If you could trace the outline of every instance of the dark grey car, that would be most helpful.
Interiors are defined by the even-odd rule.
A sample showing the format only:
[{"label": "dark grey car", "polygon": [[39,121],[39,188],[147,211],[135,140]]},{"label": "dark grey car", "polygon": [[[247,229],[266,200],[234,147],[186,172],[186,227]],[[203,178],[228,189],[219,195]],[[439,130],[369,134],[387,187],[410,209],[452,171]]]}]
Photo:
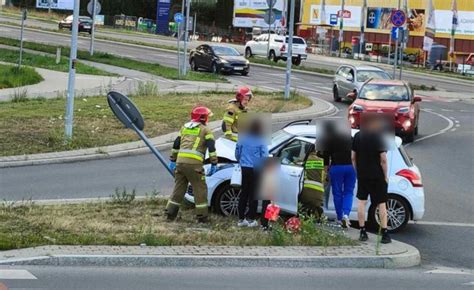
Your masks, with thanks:
[{"label": "dark grey car", "polygon": [[361,87],[367,80],[372,79],[392,79],[392,77],[382,69],[378,67],[374,66],[367,65],[359,66],[347,65],[343,65],[338,68],[334,77],[333,91],[333,95],[334,101],[339,102],[343,99],[348,99],[352,101],[354,100]]}]

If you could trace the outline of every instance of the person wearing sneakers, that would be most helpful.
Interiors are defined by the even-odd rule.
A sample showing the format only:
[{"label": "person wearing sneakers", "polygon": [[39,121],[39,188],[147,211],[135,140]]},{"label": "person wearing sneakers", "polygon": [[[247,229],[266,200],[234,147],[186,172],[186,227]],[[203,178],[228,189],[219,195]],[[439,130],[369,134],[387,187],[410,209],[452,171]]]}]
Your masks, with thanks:
[{"label": "person wearing sneakers", "polygon": [[332,121],[324,122],[323,131],[323,135],[322,139],[325,164],[329,169],[329,177],[331,185],[334,204],[338,223],[344,228],[350,227],[349,215],[351,211],[353,202],[354,189],[356,181],[356,176],[354,168],[352,164],[351,155],[351,138],[350,131],[340,130]]},{"label": "person wearing sneakers", "polygon": [[[248,128],[244,131],[240,133],[236,146],[235,152],[235,156],[241,167],[242,179],[241,192],[238,205],[238,214],[239,216],[238,227],[255,227],[259,225],[256,219],[256,213],[258,204],[257,195],[257,191],[259,184],[260,169],[268,155],[268,147],[264,135],[263,124],[259,119],[255,119],[248,124]],[[247,205],[249,209],[246,214]]]},{"label": "person wearing sneakers", "polygon": [[361,119],[361,130],[354,135],[352,146],[352,161],[357,174],[358,182],[357,198],[359,199],[358,206],[358,217],[360,229],[360,240],[364,241],[368,240],[365,225],[365,213],[368,197],[370,194],[371,203],[378,207],[382,236],[381,243],[390,243],[391,239],[388,233],[387,226],[387,213],[386,202],[388,198],[387,151],[383,136],[383,122],[375,115],[368,115]]}]

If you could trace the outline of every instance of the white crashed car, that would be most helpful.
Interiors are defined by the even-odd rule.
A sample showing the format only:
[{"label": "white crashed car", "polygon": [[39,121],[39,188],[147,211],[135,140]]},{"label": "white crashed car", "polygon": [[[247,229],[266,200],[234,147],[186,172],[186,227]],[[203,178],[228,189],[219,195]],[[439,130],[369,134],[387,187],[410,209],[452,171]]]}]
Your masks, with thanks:
[{"label": "white crashed car", "polygon": [[[420,220],[424,214],[424,191],[420,171],[407,154],[399,137],[395,137],[389,141],[390,150],[387,155],[389,162],[389,181],[388,190],[389,194],[388,207],[388,215],[389,231],[396,232],[405,227],[409,220]],[[289,214],[296,214],[298,204],[298,196],[303,186],[303,166],[295,164],[289,164],[288,160],[297,159],[302,161],[316,140],[316,125],[311,125],[307,122],[290,124],[273,134],[269,150],[272,155],[281,160],[279,198],[277,203],[283,211]],[[226,215],[236,215],[240,190],[230,186],[230,181],[236,160],[234,156],[235,142],[221,138],[216,141],[216,147],[219,158],[218,171],[213,175],[206,178],[208,189],[208,198],[209,206],[216,212]],[[324,207],[325,214],[331,219],[336,219],[336,214],[329,184],[326,188],[326,195]],[[378,218],[375,207],[368,205],[367,220],[372,224],[378,223]],[[350,220],[357,220],[357,201],[354,197],[353,207],[350,216]],[[194,203],[191,186],[185,196],[187,201]],[[352,130],[353,136],[358,130]]]}]

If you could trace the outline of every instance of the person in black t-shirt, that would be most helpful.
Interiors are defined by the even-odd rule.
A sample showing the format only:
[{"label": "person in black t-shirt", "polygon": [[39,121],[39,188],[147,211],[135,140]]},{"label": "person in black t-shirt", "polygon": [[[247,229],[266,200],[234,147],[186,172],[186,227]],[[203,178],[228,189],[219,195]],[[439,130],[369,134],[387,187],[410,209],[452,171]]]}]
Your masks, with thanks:
[{"label": "person in black t-shirt", "polygon": [[386,202],[388,198],[387,151],[382,133],[382,122],[377,117],[373,116],[364,122],[364,128],[354,136],[352,146],[352,162],[357,174],[358,181],[357,198],[359,199],[358,208],[358,217],[360,228],[360,240],[365,242],[368,238],[365,226],[365,211],[368,197],[370,194],[371,203],[378,207],[380,222],[382,230],[382,243],[390,243],[391,240],[387,230],[387,213]]}]

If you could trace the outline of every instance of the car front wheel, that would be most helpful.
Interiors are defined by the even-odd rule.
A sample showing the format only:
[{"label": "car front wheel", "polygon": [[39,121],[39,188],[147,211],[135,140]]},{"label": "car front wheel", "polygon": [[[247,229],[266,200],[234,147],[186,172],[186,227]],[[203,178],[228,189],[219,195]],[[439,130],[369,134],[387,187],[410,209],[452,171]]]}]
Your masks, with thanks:
[{"label": "car front wheel", "polygon": [[216,190],[216,196],[214,197],[213,208],[216,212],[222,214],[223,216],[227,216],[238,215],[238,204],[240,196],[241,190],[240,188],[232,187],[228,182]]},{"label": "car front wheel", "polygon": [[192,60],[191,58],[191,61],[190,65],[192,70],[194,71],[198,71],[198,68],[195,62],[194,57]]},{"label": "car front wheel", "polygon": [[215,74],[218,74],[219,72],[219,70],[217,65],[214,61],[214,63],[212,63],[211,68],[211,72]]},{"label": "car front wheel", "polygon": [[[408,204],[405,199],[397,195],[393,194],[389,194],[387,202],[387,228],[391,233],[397,232],[403,229],[407,224],[410,218],[410,210]],[[369,222],[377,231],[380,224],[380,219],[378,213],[379,211],[375,204],[370,206],[369,213]]]},{"label": "car front wheel", "polygon": [[341,102],[341,98],[339,96],[338,90],[336,86],[334,86],[333,89],[333,98],[335,102]]},{"label": "car front wheel", "polygon": [[251,48],[247,47],[245,51],[245,56],[246,58],[250,58],[252,57],[252,53]]}]

